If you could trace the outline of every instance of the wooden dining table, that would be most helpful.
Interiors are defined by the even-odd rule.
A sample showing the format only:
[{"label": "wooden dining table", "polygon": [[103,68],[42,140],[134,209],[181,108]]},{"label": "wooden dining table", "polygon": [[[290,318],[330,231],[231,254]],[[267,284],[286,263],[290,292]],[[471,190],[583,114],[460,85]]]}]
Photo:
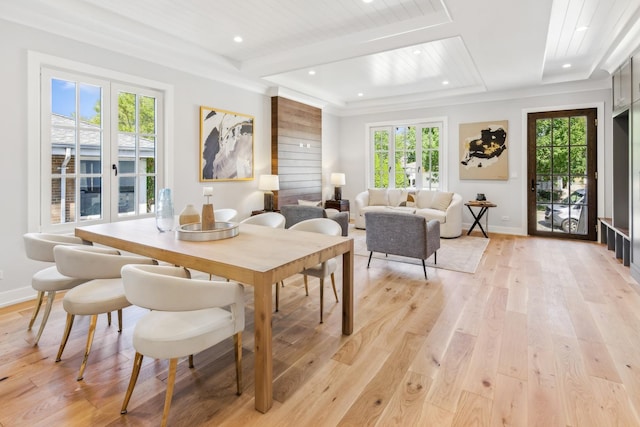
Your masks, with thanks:
[{"label": "wooden dining table", "polygon": [[265,414],[271,407],[273,400],[272,309],[273,301],[272,293],[273,285],[305,269],[342,254],[342,333],[349,336],[353,331],[354,319],[353,296],[353,264],[354,246],[352,238],[293,230],[279,229],[249,224],[240,224],[237,236],[219,240],[197,242],[176,239],[176,231],[161,232],[156,228],[154,217],[77,227],[74,234],[85,240],[184,267],[234,280],[253,287],[254,297],[255,359],[255,409]]}]

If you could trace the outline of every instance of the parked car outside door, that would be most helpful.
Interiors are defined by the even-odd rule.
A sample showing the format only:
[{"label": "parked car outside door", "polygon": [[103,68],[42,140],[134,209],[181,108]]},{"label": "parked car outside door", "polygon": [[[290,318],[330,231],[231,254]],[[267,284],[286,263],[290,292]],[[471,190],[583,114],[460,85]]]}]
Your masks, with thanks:
[{"label": "parked car outside door", "polygon": [[550,223],[553,227],[561,228],[565,233],[577,233],[579,221],[583,206],[586,204],[586,194],[585,189],[578,189],[573,192],[567,197],[561,200],[557,203],[547,205],[545,209],[545,220]]}]

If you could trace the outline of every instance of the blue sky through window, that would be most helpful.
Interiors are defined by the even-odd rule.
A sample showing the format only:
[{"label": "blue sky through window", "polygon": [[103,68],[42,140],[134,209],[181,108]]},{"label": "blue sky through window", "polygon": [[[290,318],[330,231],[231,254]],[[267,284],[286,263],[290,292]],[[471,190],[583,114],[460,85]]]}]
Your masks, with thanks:
[{"label": "blue sky through window", "polygon": [[101,88],[97,86],[58,79],[52,79],[51,89],[52,93],[52,113],[68,117],[74,117],[76,110],[76,91],[79,86],[80,117],[84,119],[93,118],[96,114],[95,107],[97,102],[101,99]]}]

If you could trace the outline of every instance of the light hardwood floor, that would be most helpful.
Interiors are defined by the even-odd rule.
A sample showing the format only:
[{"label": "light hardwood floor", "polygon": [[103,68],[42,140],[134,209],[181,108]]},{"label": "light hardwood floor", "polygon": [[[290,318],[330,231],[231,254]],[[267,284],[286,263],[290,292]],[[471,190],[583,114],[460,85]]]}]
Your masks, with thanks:
[{"label": "light hardwood floor", "polygon": [[[367,257],[355,256],[355,330],[350,337],[340,335],[340,304],[334,304],[328,283],[325,295],[325,324],[318,324],[319,297],[317,280],[311,280],[310,297],[305,297],[301,276],[289,279],[281,294],[281,310],[274,315],[274,406],[266,415],[254,411],[252,292],[247,289],[247,330],[244,335],[244,394],[236,397],[231,340],[195,356],[195,370],[181,360],[170,416],[170,426],[349,426],[636,426],[640,424],[640,294],[631,274],[602,244],[500,235],[494,233],[476,274],[430,269],[427,283],[419,265],[378,261],[366,270]],[[105,316],[100,318],[84,381],[75,381],[89,319],[78,318],[61,362],[54,362],[64,323],[64,312],[58,299],[38,347],[32,347],[35,331],[26,331],[32,307],[31,302],[0,310],[0,426],[50,426],[158,425],[161,417],[168,363],[146,358],[126,416],[119,413],[134,354],[130,343],[132,328],[143,310],[131,307],[125,310],[125,330],[119,335],[115,324],[108,328]]]}]

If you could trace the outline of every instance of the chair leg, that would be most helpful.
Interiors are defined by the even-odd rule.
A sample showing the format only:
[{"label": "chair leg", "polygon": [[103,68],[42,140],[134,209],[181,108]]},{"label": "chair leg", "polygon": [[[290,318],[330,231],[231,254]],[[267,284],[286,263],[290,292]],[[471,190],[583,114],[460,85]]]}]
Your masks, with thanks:
[{"label": "chair leg", "polygon": [[425,261],[426,260],[422,259],[422,263],[424,272],[425,279],[428,279],[427,274]]},{"label": "chair leg", "polygon": [[122,331],[123,326],[122,309],[117,310],[119,328],[118,332],[121,333]]},{"label": "chair leg", "polygon": [[336,303],[340,302],[339,301],[335,281],[335,277],[334,273],[331,273],[330,277],[331,279],[333,291],[336,299]]},{"label": "chair leg", "polygon": [[107,315],[108,325],[110,328],[112,321],[111,312],[108,312]]},{"label": "chair leg", "polygon": [[368,258],[367,268],[369,268],[370,262],[372,257],[373,251],[370,251],[369,260]]},{"label": "chair leg", "polygon": [[140,371],[143,358],[143,355],[137,352],[135,353],[134,363],[130,380],[129,385],[127,389],[121,410],[121,414],[127,414],[127,407],[129,402],[137,380]]},{"label": "chair leg", "polygon": [[242,395],[242,332],[238,332],[238,333],[234,335],[234,345],[236,366],[237,388],[237,395]]},{"label": "chair leg", "polygon": [[170,359],[169,370],[169,374],[167,380],[167,387],[164,407],[161,424],[162,427],[165,427],[167,424],[168,417],[171,404],[177,368],[178,359],[174,358]]},{"label": "chair leg", "polygon": [[304,277],[304,281],[306,296],[309,296],[308,287],[308,279],[307,275],[302,276]]},{"label": "chair leg", "polygon": [[190,355],[189,356],[189,368],[193,369],[194,368],[194,364],[193,360],[194,360],[193,354],[192,354]]},{"label": "chair leg", "polygon": [[77,379],[79,381],[83,379],[83,374],[86,367],[87,362],[92,344],[95,332],[97,321],[98,315],[96,314],[91,316],[90,321],[86,346],[85,351],[79,372]]},{"label": "chair leg", "polygon": [[275,297],[275,311],[278,312],[279,310],[279,292],[280,294],[279,288],[280,288],[278,283],[276,283],[275,288],[276,288],[275,291],[276,296]]},{"label": "chair leg", "polygon": [[45,326],[48,320],[51,310],[53,302],[55,298],[56,291],[48,291],[47,294],[47,302],[39,330],[34,343],[34,346],[37,345],[42,334]]},{"label": "chair leg", "polygon": [[437,264],[437,252],[438,251],[434,252],[434,264]]},{"label": "chair leg", "polygon": [[31,330],[37,316],[39,312],[39,310],[42,304],[44,295],[44,291],[38,291],[37,298],[37,302],[36,306],[35,306],[28,326],[28,330]]},{"label": "chair leg", "polygon": [[61,361],[61,357],[64,349],[68,340],[69,336],[73,323],[75,315],[67,313],[67,316],[65,328],[57,356],[55,361],[57,362]]},{"label": "chair leg", "polygon": [[324,279],[322,278],[320,278],[320,323],[323,323],[323,313],[324,287]]}]

